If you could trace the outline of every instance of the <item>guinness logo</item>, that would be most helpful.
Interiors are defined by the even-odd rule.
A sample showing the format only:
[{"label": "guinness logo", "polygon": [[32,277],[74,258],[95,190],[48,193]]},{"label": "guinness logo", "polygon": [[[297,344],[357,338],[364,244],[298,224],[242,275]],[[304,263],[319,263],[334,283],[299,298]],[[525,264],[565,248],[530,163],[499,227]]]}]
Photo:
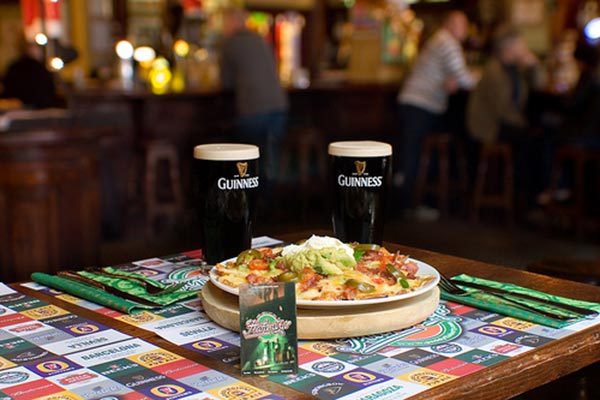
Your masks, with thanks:
[{"label": "guinness logo", "polygon": [[358,176],[362,176],[364,174],[366,167],[366,161],[357,161],[359,160],[355,161],[354,162]]},{"label": "guinness logo", "polygon": [[246,162],[237,162],[236,165],[238,172],[240,177],[244,178],[247,174],[248,163]]}]

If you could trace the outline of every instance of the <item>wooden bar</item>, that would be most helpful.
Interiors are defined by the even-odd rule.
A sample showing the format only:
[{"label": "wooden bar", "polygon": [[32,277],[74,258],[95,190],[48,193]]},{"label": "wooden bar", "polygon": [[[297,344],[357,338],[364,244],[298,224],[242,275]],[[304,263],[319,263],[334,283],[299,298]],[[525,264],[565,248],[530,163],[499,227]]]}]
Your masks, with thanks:
[{"label": "wooden bar", "polygon": [[0,260],[2,280],[7,281],[29,279],[31,272],[40,271],[51,273],[74,266],[93,265],[98,261],[100,238],[100,191],[98,167],[99,139],[93,131],[66,128],[62,129],[40,129],[0,134],[0,228]]}]

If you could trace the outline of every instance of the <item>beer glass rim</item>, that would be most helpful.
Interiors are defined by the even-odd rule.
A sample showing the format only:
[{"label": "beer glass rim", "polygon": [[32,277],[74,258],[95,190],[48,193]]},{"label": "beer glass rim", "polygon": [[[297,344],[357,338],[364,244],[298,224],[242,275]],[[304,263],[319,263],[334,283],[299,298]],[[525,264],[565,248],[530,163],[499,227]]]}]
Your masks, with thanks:
[{"label": "beer glass rim", "polygon": [[384,142],[363,140],[365,141],[342,141],[330,143],[328,147],[328,153],[333,156],[350,157],[377,157],[390,156],[392,153],[392,146],[389,144]]},{"label": "beer glass rim", "polygon": [[258,146],[249,144],[227,143],[214,143],[210,144],[205,144],[194,146],[194,158],[196,159],[216,161],[233,161],[258,159],[260,155],[259,148]]}]

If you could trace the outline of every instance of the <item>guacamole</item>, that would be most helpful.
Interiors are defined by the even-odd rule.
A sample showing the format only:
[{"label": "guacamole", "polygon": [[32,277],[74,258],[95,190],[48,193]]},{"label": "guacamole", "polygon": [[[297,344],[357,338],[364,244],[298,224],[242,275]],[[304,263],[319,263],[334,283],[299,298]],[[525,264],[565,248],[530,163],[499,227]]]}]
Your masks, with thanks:
[{"label": "guacamole", "polygon": [[342,275],[344,270],[352,268],[356,265],[356,260],[346,252],[343,248],[335,247],[324,247],[319,249],[314,249],[306,248],[283,256],[284,261],[293,271],[300,272],[307,266],[311,268],[316,272],[323,275]]}]

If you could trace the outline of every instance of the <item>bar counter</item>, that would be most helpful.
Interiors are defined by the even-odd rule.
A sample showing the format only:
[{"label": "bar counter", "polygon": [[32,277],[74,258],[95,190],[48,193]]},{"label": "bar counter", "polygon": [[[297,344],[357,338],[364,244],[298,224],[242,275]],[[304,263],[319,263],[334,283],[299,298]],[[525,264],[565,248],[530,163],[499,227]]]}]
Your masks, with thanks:
[{"label": "bar counter", "polygon": [[[600,324],[591,324],[577,331],[571,331],[569,335],[548,341],[541,345],[532,346],[524,353],[517,353],[474,372],[454,375],[453,379],[432,385],[426,390],[407,398],[414,399],[501,399],[510,398],[576,371],[600,360]],[[241,376],[235,362],[208,356],[192,350],[189,346],[177,346],[160,337],[154,332],[141,329],[108,316],[99,314],[49,295],[12,283],[13,288],[23,293],[43,300],[89,319],[142,339],[207,367],[227,374],[242,381],[286,399],[339,398],[334,393],[316,392],[320,395],[315,397],[285,385],[260,377]],[[600,300],[600,288],[525,272],[521,271],[390,243],[386,243],[386,248],[392,251],[398,251],[435,266],[440,272],[448,276],[465,273],[484,278],[513,283],[558,295],[591,301]],[[285,235],[279,239],[290,242],[307,237],[309,232]],[[448,303],[453,313],[460,316],[464,306]],[[335,342],[317,342],[324,350]],[[474,328],[463,327],[462,335],[470,333]],[[498,327],[503,325],[486,325]]]},{"label": "bar counter", "polygon": [[[145,90],[128,91],[107,89],[75,90],[70,96],[69,103],[74,110],[86,111],[103,110],[114,108],[130,114],[138,137],[157,136],[175,138],[188,135],[197,140],[212,140],[217,136],[225,134],[234,115],[233,93],[215,90],[205,91],[193,91],[155,95]],[[305,89],[288,89],[290,104],[289,116],[290,130],[310,126],[319,129],[327,140],[368,138],[375,139],[387,137],[395,132],[395,100],[400,84],[384,83],[357,84],[322,82],[318,82]]]}]

